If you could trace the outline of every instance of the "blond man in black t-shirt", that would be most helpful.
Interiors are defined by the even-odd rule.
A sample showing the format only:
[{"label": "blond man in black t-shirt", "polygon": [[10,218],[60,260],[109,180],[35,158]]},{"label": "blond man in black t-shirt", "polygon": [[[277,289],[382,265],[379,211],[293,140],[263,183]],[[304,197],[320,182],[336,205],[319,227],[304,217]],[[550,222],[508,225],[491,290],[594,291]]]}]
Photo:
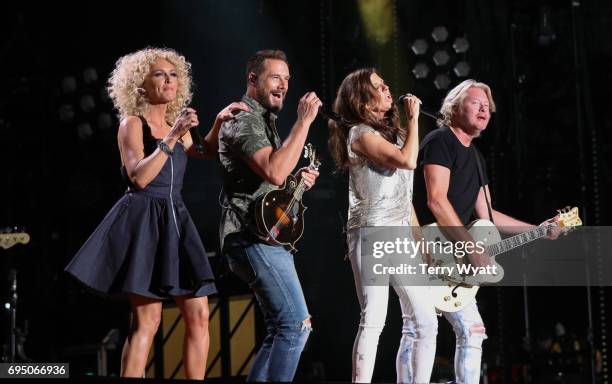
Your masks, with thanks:
[{"label": "blond man in black t-shirt", "polygon": [[[444,118],[444,125],[430,133],[424,138],[420,147],[419,162],[423,169],[427,194],[427,205],[438,225],[445,228],[449,238],[455,241],[475,241],[465,228],[472,216],[493,221],[503,233],[514,234],[522,232],[535,226],[514,218],[495,209],[487,203],[491,201],[484,158],[473,144],[473,139],[479,137],[487,127],[495,105],[489,85],[469,79],[459,84],[448,93],[443,102],[440,112]],[[473,304],[457,312],[443,313],[452,326],[456,336],[455,365],[456,383],[469,384],[479,383],[483,340],[487,338],[485,327],[475,301]],[[469,262],[475,266],[488,266],[490,261],[485,252],[468,254]],[[559,235],[558,229],[552,229],[548,235],[551,240]],[[482,165],[482,182],[479,176],[476,155]],[[551,223],[557,219],[553,218],[545,221]]]}]

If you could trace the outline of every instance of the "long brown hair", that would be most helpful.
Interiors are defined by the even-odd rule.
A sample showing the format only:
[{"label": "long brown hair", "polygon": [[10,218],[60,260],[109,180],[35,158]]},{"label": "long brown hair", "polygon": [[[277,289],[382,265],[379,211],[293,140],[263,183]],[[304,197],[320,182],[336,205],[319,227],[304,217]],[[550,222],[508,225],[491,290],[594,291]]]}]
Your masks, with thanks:
[{"label": "long brown hair", "polygon": [[348,133],[351,127],[363,123],[378,131],[387,140],[392,143],[396,143],[399,138],[405,140],[405,130],[400,127],[398,110],[394,104],[390,110],[386,112],[383,119],[374,119],[367,106],[376,101],[378,97],[377,91],[371,81],[371,75],[377,71],[373,68],[364,68],[353,71],[345,77],[339,88],[332,110],[343,119],[329,120],[330,135],[328,145],[338,171],[344,171],[348,169],[349,165],[347,146]]}]

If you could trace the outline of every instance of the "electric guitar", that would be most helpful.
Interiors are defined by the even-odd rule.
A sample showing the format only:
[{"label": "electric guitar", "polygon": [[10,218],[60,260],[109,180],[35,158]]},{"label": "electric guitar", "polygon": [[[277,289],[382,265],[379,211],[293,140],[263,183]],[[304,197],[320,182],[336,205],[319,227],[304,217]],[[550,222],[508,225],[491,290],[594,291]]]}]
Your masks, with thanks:
[{"label": "electric guitar", "polygon": [[[5,306],[9,314],[10,321],[8,322],[9,330],[8,334],[15,336],[9,337],[5,345],[0,345],[0,361],[5,362],[32,362],[25,354],[24,349],[25,339],[27,335],[27,323],[24,331],[17,327],[16,323],[17,315],[17,294],[16,290],[17,284],[17,273],[15,269],[10,269],[9,274],[10,288],[7,302]],[[3,230],[0,233],[0,248],[6,250],[18,244],[28,244],[30,240],[30,235],[25,232],[15,232],[19,230],[15,228],[7,231]]]},{"label": "electric guitar", "polygon": [[24,244],[28,244],[30,240],[29,234],[24,232],[17,232],[13,233],[0,233],[0,248],[7,249],[19,243]]},{"label": "electric guitar", "polygon": [[[302,196],[306,188],[303,178],[298,182],[296,175],[289,175],[282,186],[278,189],[265,193],[255,201],[255,223],[259,237],[273,245],[283,245],[291,251],[296,251],[295,244],[302,236],[304,228],[304,212],[306,208],[302,203]],[[304,157],[309,159],[309,168],[317,171],[321,163],[314,148],[310,143],[304,147]]]},{"label": "electric guitar", "polygon": [[[491,270],[497,273],[480,273],[475,276],[460,274],[456,267],[459,263],[452,253],[435,253],[431,254],[433,266],[452,268],[451,276],[440,275],[440,279],[445,280],[445,285],[431,286],[432,298],[437,309],[446,312],[456,312],[473,303],[480,284],[497,283],[503,279],[504,272],[502,266],[496,262],[495,257],[499,255],[543,237],[547,234],[549,224],[540,225],[530,230],[507,238],[502,240],[499,232],[494,224],[488,220],[476,220],[470,224],[468,231],[476,242],[482,242],[486,252],[491,258]],[[577,227],[583,225],[576,208],[567,207],[562,210],[558,210],[559,219],[555,224],[559,226],[564,234]],[[426,240],[440,242],[448,241],[435,223],[426,226],[424,232]]]}]

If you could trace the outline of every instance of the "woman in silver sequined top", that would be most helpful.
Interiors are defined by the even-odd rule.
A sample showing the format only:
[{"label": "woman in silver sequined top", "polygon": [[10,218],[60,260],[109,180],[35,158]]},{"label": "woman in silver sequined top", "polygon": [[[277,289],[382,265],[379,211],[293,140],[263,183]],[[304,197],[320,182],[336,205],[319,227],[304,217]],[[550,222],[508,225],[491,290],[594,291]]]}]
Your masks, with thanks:
[{"label": "woman in silver sequined top", "polygon": [[[402,233],[408,242],[421,237],[416,216],[413,211],[412,200],[413,171],[416,167],[418,151],[418,120],[420,99],[409,94],[404,100],[407,122],[407,127],[401,127],[399,116],[388,87],[374,69],[367,68],[353,71],[342,81],[334,105],[334,111],[341,118],[330,122],[330,135],[329,146],[338,169],[349,172],[348,254],[353,270],[357,294],[361,309],[361,317],[352,355],[353,367],[352,382],[371,382],[379,336],[385,324],[388,300],[389,284],[393,285],[401,304],[403,320],[402,336],[396,360],[397,381],[407,383],[429,383],[434,360],[437,329],[437,319],[434,306],[427,298],[427,286],[411,286],[410,275],[389,272],[386,276],[374,276],[371,268],[374,259],[371,251],[361,252],[362,244],[371,244],[373,239],[381,239],[390,233]],[[398,266],[401,261],[394,257],[384,261],[386,266]]]}]

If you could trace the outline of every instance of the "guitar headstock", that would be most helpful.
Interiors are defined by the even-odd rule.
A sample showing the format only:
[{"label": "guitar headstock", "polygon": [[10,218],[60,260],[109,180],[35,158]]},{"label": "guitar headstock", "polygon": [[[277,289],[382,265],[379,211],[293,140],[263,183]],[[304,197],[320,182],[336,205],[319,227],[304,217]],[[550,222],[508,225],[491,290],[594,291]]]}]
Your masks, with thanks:
[{"label": "guitar headstock", "polygon": [[0,233],[0,248],[6,249],[10,248],[18,243],[25,244],[29,243],[30,237],[28,233],[22,232],[16,232],[14,233]]},{"label": "guitar headstock", "polygon": [[309,161],[309,168],[316,170],[320,167],[321,163],[319,155],[318,156],[316,149],[312,146],[313,145],[309,143],[304,146],[304,158],[307,158]]},{"label": "guitar headstock", "polygon": [[579,212],[577,207],[571,207],[567,206],[565,208],[558,210],[559,219],[556,224],[562,229],[564,233],[566,233],[582,225],[582,222],[579,216]]}]

